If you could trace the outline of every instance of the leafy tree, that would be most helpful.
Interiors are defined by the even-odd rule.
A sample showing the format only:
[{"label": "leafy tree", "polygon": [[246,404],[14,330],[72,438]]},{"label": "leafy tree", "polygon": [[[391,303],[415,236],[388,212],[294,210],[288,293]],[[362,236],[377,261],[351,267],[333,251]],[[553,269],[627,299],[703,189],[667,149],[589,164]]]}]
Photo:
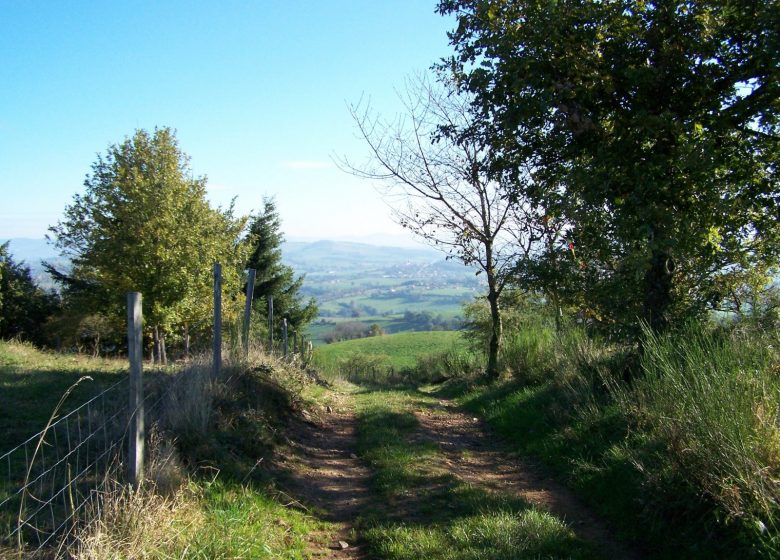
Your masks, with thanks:
[{"label": "leafy tree", "polygon": [[398,120],[390,121],[373,116],[369,107],[352,106],[352,115],[371,153],[371,159],[364,166],[356,166],[345,160],[344,167],[358,176],[386,182],[389,202],[393,205],[397,221],[416,235],[455,258],[485,274],[492,326],[486,375],[493,378],[498,375],[498,360],[503,334],[501,294],[509,281],[517,260],[531,254],[538,239],[534,229],[543,211],[510,197],[502,176],[490,175],[493,151],[478,128],[469,97],[452,83],[440,76],[439,86],[433,85],[423,77],[409,83],[403,100],[405,112]]},{"label": "leafy tree", "polygon": [[[50,229],[58,246],[73,264],[73,273],[56,275],[89,310],[107,313],[117,318],[124,318],[125,294],[130,291],[142,292],[145,322],[150,328],[154,341],[156,359],[165,362],[165,335],[180,327],[209,321],[212,305],[212,262],[223,263],[223,288],[228,295],[240,290],[240,271],[246,252],[240,238],[246,219],[234,217],[232,207],[224,210],[211,208],[206,199],[206,179],[193,177],[189,168],[188,158],[179,148],[173,130],[162,128],[150,133],[142,129],[120,144],[110,146],[105,155],[99,155],[84,183],[86,192],[75,196],[62,221]],[[231,298],[226,298],[226,315],[236,314],[238,305],[230,306]]]},{"label": "leafy tree", "polygon": [[716,305],[744,272],[776,261],[780,243],[777,217],[780,206],[777,177],[780,76],[780,4],[763,0],[678,0],[587,2],[576,0],[537,2],[529,0],[440,0],[439,12],[456,15],[458,23],[450,37],[457,54],[445,64],[474,96],[481,127],[496,152],[494,171],[519,175],[531,161],[533,181],[519,181],[514,189],[566,217],[574,227],[568,234],[577,247],[578,272],[611,319],[642,315],[655,330],[664,330],[672,319]]},{"label": "leafy tree", "polygon": [[[269,296],[273,296],[274,316],[279,319],[286,318],[290,328],[302,332],[309,323],[316,317],[318,311],[314,298],[304,301],[300,293],[304,280],[303,276],[295,276],[293,269],[282,262],[282,244],[284,240],[281,230],[281,221],[273,198],[263,198],[263,210],[250,220],[248,239],[250,251],[246,267],[256,269],[256,275],[253,296],[256,300],[266,302]],[[255,314],[267,322],[267,305],[255,305]],[[281,320],[277,320],[276,329],[281,333]]]},{"label": "leafy tree", "polygon": [[56,311],[58,304],[58,299],[55,294],[45,292],[36,286],[32,278],[29,267],[21,263],[16,263],[9,251],[9,242],[0,245],[0,338],[10,338],[19,337],[41,345],[44,341],[44,325],[48,317]]}]

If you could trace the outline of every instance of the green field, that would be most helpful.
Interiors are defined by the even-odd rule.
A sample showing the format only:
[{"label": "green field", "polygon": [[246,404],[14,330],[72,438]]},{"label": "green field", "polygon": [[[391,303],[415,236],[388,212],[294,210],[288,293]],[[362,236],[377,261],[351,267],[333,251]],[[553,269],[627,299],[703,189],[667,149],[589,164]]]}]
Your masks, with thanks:
[{"label": "green field", "polygon": [[463,303],[470,301],[475,293],[463,289],[455,288],[442,288],[434,290],[426,290],[422,289],[400,293],[393,292],[355,297],[345,297],[325,302],[320,305],[320,315],[325,316],[335,316],[348,310],[354,308],[358,310],[369,309],[378,314],[400,314],[407,310],[417,311],[424,310],[451,317],[460,314]]},{"label": "green field", "polygon": [[91,358],[81,355],[39,351],[29,344],[0,341],[0,454],[23,441],[44,428],[57,403],[69,387],[84,377],[90,377],[79,384],[60,409],[60,416],[76,407],[105,388],[119,381],[128,371],[127,360],[101,359]]},{"label": "green field", "polygon": [[376,356],[382,359],[383,365],[397,369],[411,368],[415,366],[418,357],[447,351],[454,348],[459,349],[464,347],[465,341],[460,331],[432,331],[430,332],[410,332],[359,339],[335,343],[319,347],[315,350],[314,359],[315,363],[325,371],[334,372],[338,370],[340,361],[347,358],[351,355]]}]

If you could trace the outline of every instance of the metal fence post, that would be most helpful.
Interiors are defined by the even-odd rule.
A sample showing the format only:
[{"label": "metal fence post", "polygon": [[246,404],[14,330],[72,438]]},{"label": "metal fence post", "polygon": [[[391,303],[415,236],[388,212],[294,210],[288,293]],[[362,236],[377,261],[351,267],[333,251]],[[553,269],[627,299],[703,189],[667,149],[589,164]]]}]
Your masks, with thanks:
[{"label": "metal fence post", "polygon": [[244,351],[247,356],[249,351],[249,333],[251,316],[251,312],[255,281],[256,273],[256,269],[249,269],[246,290],[246,295],[242,339]]},{"label": "metal fence post", "polygon": [[129,440],[129,476],[131,483],[135,488],[139,487],[143,479],[144,441],[144,409],[142,367],[142,294],[137,292],[129,292],[127,296],[128,308],[127,312],[128,324],[128,353],[130,364],[130,398],[131,430]]},{"label": "metal fence post", "polygon": [[222,279],[221,276],[221,264],[214,262],[214,314],[213,337],[213,376],[215,379],[219,377],[221,368],[222,350],[222,335],[221,312]]}]

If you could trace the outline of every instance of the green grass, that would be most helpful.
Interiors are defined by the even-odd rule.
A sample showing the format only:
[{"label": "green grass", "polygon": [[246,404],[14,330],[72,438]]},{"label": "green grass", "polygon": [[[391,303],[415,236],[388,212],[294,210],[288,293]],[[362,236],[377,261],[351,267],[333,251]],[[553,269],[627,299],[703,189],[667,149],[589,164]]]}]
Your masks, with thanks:
[{"label": "green grass", "polygon": [[456,331],[432,331],[426,332],[401,333],[340,342],[319,347],[315,350],[314,359],[315,363],[326,372],[336,373],[345,359],[354,354],[366,356],[381,356],[383,366],[399,369],[412,368],[416,365],[418,357],[443,352],[454,347],[461,348],[464,344],[461,333]]},{"label": "green grass", "polygon": [[637,542],[653,558],[775,558],[779,554],[777,533],[778,491],[777,478],[780,444],[776,413],[780,404],[780,381],[777,375],[777,341],[757,334],[735,338],[697,327],[662,339],[647,338],[640,371],[630,386],[621,381],[627,364],[640,365],[619,348],[610,347],[573,333],[552,337],[542,331],[536,339],[532,331],[514,339],[503,356],[517,362],[505,364],[515,377],[489,386],[460,383],[439,389],[474,413],[482,416],[521,453],[539,458],[617,528],[620,537]]},{"label": "green grass", "polygon": [[67,399],[61,410],[61,415],[71,410],[127,374],[128,366],[125,360],[96,359],[74,354],[63,354],[41,351],[28,344],[15,342],[0,341],[0,455],[44,428],[57,403],[68,388],[82,377],[90,376],[93,380],[82,382]]},{"label": "green grass", "polygon": [[306,559],[307,535],[323,529],[325,525],[301,511],[284,506],[268,489],[256,485],[217,480],[207,485],[199,504],[203,513],[203,522],[187,544],[187,551],[182,557],[179,550],[172,557],[215,559],[258,558],[300,560]]},{"label": "green grass", "polygon": [[373,487],[387,507],[379,506],[360,520],[359,533],[375,559],[410,560],[423,558],[437,560],[501,560],[533,558],[597,558],[591,547],[577,538],[561,520],[517,498],[462,483],[437,463],[438,449],[434,444],[419,441],[413,435],[419,426],[413,410],[436,407],[436,401],[417,392],[375,391],[358,395],[358,453],[374,469]]}]

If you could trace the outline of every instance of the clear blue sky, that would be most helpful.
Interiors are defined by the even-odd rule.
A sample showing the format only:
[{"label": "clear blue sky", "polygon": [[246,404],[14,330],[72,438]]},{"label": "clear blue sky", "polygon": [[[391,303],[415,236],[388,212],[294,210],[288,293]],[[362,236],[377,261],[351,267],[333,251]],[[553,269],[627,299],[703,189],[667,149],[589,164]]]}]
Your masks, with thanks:
[{"label": "clear blue sky", "polygon": [[446,33],[454,23],[434,13],[436,0],[337,0],[226,2],[44,2],[0,0],[0,237],[43,237],[78,191],[97,154],[140,128],[175,127],[181,148],[190,155],[193,172],[209,177],[209,196],[213,203],[225,205],[235,196],[241,213],[259,208],[262,195],[275,195],[288,237],[328,238],[400,232],[373,186],[335,169],[330,157],[345,154],[360,160],[365,154],[345,105],[366,94],[384,115],[398,111],[394,88],[402,87],[405,76],[423,70],[450,52]]}]

